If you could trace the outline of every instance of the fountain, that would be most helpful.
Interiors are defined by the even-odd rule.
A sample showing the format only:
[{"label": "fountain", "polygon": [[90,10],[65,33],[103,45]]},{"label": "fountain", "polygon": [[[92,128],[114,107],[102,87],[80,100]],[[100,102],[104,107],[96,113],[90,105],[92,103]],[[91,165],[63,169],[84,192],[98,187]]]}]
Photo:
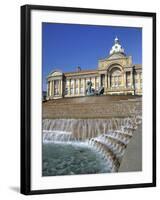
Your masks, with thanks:
[{"label": "fountain", "polygon": [[[111,98],[103,96],[102,97],[82,98],[73,99],[61,100],[48,103],[43,113],[42,127],[43,131],[43,148],[49,157],[52,157],[56,153],[55,157],[50,159],[51,166],[60,166],[57,170],[53,167],[47,168],[46,166],[48,162],[46,156],[44,155],[43,163],[44,175],[58,175],[91,173],[95,173],[118,172],[120,165],[128,144],[139,126],[142,122],[142,114],[141,99],[122,100],[124,97],[119,100],[118,97]],[[90,81],[86,91],[87,95],[93,95],[92,84]],[[47,145],[53,150],[49,153]],[[60,165],[65,159],[64,166]],[[79,161],[75,160],[79,157]],[[86,160],[91,161],[91,164]],[[90,167],[87,168],[85,164]],[[98,163],[99,167],[95,164]]]},{"label": "fountain", "polygon": [[138,114],[137,116],[124,118],[100,119],[43,119],[43,142],[63,142],[67,143],[68,142],[72,144],[78,143],[87,145],[91,148],[100,153],[104,160],[110,172],[117,172],[119,167],[126,148],[131,139],[133,135],[134,131],[141,122],[141,118]]}]

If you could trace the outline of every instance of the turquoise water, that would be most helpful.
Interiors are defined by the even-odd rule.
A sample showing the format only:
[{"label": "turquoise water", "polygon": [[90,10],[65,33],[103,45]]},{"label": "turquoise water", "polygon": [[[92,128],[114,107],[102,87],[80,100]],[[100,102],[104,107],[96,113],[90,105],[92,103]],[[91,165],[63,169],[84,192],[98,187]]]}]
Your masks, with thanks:
[{"label": "turquoise water", "polygon": [[43,156],[42,169],[42,175],[45,176],[53,176],[64,175],[85,174],[89,174],[104,173],[109,172],[108,168],[107,168],[106,164],[101,156],[90,148],[85,145],[79,145],[72,143],[68,144],[62,143],[43,143],[43,148],[42,152]]}]

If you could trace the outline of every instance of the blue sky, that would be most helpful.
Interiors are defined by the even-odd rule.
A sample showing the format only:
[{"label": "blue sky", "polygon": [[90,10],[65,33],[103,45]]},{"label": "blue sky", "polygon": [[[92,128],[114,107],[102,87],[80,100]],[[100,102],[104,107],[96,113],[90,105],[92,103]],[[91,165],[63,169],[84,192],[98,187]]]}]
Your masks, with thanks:
[{"label": "blue sky", "polygon": [[43,86],[43,90],[46,90],[46,77],[52,70],[58,69],[64,72],[75,71],[77,66],[79,66],[83,69],[96,69],[98,64],[98,59],[107,57],[109,54],[109,52],[114,43],[114,38],[117,36],[119,39],[123,48],[124,48],[127,55],[132,55],[133,63],[136,64],[142,64],[142,29],[140,28],[118,27],[90,25],[66,24],[42,23],[42,60]]}]

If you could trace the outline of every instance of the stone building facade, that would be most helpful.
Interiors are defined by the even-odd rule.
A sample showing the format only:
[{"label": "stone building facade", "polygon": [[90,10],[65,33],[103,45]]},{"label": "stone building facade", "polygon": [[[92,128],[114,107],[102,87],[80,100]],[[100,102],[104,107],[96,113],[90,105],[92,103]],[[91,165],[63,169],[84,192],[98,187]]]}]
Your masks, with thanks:
[{"label": "stone building facade", "polygon": [[92,81],[92,88],[96,91],[98,91],[100,87],[104,88],[104,95],[142,95],[142,64],[132,64],[132,56],[127,56],[124,51],[122,47],[118,38],[116,36],[113,47],[111,49],[108,57],[104,59],[100,59],[98,62],[98,66],[96,70],[82,70],[78,66],[77,71],[64,73],[59,71],[54,71],[49,74],[47,78],[47,99],[53,99],[69,97],[73,97],[86,96],[86,89],[88,81]]}]

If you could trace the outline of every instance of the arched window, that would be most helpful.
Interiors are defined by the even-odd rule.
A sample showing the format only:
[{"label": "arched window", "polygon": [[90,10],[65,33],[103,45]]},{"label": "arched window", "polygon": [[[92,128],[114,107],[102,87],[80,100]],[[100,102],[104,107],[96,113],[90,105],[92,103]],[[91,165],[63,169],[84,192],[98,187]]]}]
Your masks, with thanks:
[{"label": "arched window", "polygon": [[120,69],[116,67],[112,69],[111,72],[111,87],[115,88],[119,88],[121,86],[122,82],[122,73]]}]

